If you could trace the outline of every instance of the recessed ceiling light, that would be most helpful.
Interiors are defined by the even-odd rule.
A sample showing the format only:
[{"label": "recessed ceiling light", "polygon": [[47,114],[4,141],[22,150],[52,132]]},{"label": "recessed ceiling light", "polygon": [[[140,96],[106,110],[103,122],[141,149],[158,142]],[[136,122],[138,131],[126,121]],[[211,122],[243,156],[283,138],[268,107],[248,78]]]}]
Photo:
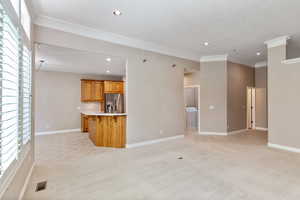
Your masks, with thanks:
[{"label": "recessed ceiling light", "polygon": [[110,73],[110,70],[106,70],[106,73]]},{"label": "recessed ceiling light", "polygon": [[257,52],[256,55],[259,56],[262,54],[259,52]]},{"label": "recessed ceiling light", "polygon": [[107,63],[108,62],[111,62],[111,58],[106,58]]},{"label": "recessed ceiling light", "polygon": [[207,42],[205,42],[204,45],[207,46],[210,44]]},{"label": "recessed ceiling light", "polygon": [[113,13],[115,16],[119,16],[122,15],[121,11],[117,9],[113,11]]}]

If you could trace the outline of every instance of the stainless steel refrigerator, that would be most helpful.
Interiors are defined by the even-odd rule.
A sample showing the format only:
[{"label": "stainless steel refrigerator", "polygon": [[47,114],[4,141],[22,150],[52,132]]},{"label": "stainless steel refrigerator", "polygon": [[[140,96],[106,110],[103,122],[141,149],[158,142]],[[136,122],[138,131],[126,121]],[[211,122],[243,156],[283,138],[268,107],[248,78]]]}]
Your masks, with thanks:
[{"label": "stainless steel refrigerator", "polygon": [[105,113],[124,113],[124,95],[122,94],[105,94]]}]

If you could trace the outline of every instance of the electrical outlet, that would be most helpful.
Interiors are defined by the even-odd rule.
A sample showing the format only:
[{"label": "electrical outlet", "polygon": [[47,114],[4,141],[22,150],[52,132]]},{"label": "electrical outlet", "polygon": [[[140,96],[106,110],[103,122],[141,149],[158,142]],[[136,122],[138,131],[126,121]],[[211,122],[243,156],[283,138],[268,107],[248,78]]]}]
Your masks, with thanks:
[{"label": "electrical outlet", "polygon": [[209,108],[210,110],[214,110],[215,108],[215,106],[214,105],[210,105]]},{"label": "electrical outlet", "polygon": [[160,134],[163,134],[165,132],[162,130],[160,130]]}]

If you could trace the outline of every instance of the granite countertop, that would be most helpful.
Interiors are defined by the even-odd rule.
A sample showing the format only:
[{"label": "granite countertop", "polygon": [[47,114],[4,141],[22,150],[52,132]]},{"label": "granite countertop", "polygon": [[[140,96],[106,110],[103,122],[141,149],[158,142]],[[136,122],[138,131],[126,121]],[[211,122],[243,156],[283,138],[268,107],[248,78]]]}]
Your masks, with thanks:
[{"label": "granite countertop", "polygon": [[88,111],[81,111],[82,114],[92,116],[125,116],[128,114],[124,113],[104,113],[100,112]]}]

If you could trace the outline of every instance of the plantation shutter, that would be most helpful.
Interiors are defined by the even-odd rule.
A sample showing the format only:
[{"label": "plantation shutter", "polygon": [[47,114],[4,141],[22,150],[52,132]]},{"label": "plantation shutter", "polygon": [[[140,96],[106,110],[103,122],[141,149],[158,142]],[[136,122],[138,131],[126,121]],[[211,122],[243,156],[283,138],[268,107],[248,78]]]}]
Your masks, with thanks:
[{"label": "plantation shutter", "polygon": [[10,166],[13,161],[17,159],[18,153],[18,125],[19,127],[18,120],[19,90],[19,49],[18,30],[12,22],[1,5],[0,6],[0,88],[0,110],[1,114],[0,119],[0,153],[1,151],[0,160],[1,174]]},{"label": "plantation shutter", "polygon": [[22,108],[22,115],[23,113],[22,120],[22,141],[21,145],[26,144],[27,144],[31,137],[31,87],[32,89],[31,82],[31,55],[27,47],[23,45],[22,52],[22,63],[21,67],[22,75],[22,101],[23,103],[21,104]]}]

